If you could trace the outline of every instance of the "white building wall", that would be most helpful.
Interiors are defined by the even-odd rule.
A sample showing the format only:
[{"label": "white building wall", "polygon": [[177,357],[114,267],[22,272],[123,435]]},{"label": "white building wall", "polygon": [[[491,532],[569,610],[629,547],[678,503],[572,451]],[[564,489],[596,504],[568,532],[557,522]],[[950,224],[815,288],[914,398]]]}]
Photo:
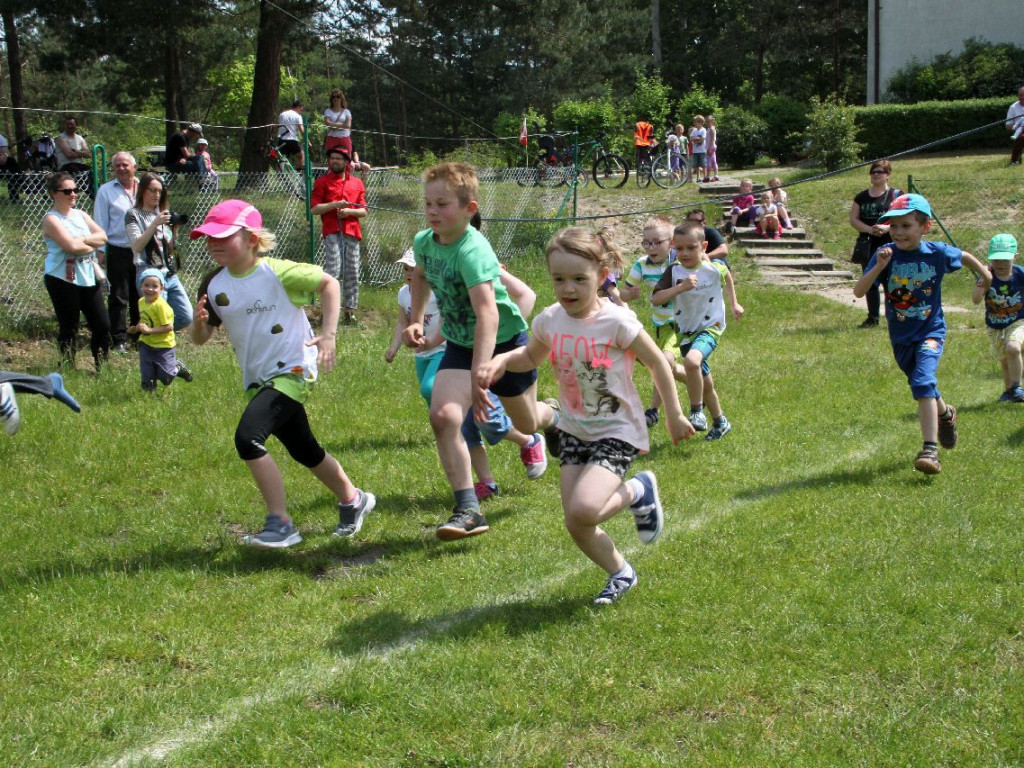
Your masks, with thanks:
[{"label": "white building wall", "polygon": [[[866,0],[868,4],[868,68],[867,103],[876,103],[885,99],[888,81],[896,71],[914,59],[926,63],[939,54],[961,52],[963,40],[974,37],[993,43],[1010,43],[1024,47],[1024,0]],[[1007,87],[1007,94],[1013,96],[1020,84],[1013,84]]]}]

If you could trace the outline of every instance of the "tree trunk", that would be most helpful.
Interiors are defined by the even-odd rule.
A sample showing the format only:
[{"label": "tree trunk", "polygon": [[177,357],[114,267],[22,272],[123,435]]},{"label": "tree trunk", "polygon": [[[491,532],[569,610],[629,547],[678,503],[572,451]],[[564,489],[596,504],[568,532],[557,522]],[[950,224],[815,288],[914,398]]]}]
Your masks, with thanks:
[{"label": "tree trunk", "polygon": [[17,149],[18,140],[27,136],[24,113],[20,108],[24,106],[24,98],[20,46],[15,15],[11,9],[5,5],[0,13],[4,26],[10,79],[11,104],[13,108],[14,135],[8,138],[12,153]]},{"label": "tree trunk", "polygon": [[662,46],[660,28],[660,0],[651,0],[651,24],[653,66],[660,71],[663,65],[663,61]]},{"label": "tree trunk", "polygon": [[263,148],[273,135],[272,123],[276,121],[281,79],[281,64],[283,41],[293,22],[292,18],[279,10],[277,6],[264,0],[260,0],[260,12],[254,74],[253,93],[247,120],[247,126],[269,126],[245,131],[239,169],[240,172],[265,172],[269,166]]},{"label": "tree trunk", "polygon": [[165,141],[169,141],[171,137],[179,128],[178,122],[181,116],[179,112],[180,95],[177,91],[180,87],[180,65],[177,47],[170,42],[164,46],[164,87],[165,129]]}]

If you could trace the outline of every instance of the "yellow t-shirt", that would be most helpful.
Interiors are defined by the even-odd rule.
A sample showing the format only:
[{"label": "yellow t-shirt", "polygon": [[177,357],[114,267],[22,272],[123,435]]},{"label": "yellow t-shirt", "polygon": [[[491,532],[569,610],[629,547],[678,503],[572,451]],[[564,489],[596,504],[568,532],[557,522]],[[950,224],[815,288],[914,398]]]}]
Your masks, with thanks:
[{"label": "yellow t-shirt", "polygon": [[152,328],[168,325],[172,326],[171,330],[164,333],[150,334],[141,334],[139,338],[140,342],[154,348],[172,348],[176,346],[175,334],[173,330],[174,313],[172,309],[162,296],[158,296],[153,302],[148,302],[145,297],[139,298],[139,305],[140,321]]}]

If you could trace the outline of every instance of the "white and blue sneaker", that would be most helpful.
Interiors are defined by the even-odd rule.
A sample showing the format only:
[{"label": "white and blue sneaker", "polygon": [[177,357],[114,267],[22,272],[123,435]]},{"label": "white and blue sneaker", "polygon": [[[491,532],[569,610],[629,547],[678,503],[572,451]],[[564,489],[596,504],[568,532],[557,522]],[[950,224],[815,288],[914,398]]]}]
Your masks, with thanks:
[{"label": "white and blue sneaker", "polygon": [[607,605],[617,601],[628,591],[638,583],[638,578],[634,569],[633,577],[614,576],[610,577],[603,591],[593,599],[594,605]]},{"label": "white and blue sneaker", "polygon": [[355,535],[361,528],[365,518],[375,507],[376,500],[374,495],[360,490],[358,499],[356,503],[349,505],[338,504],[339,516],[339,523],[332,535],[336,537],[349,537]]},{"label": "white and blue sneaker", "polygon": [[719,440],[731,431],[731,425],[727,418],[723,415],[720,419],[715,421],[705,438],[705,441],[715,441]]},{"label": "white and blue sneaker", "polygon": [[5,432],[9,435],[13,435],[18,432],[20,425],[20,412],[13,387],[9,382],[0,383],[0,421],[2,421]]},{"label": "white and blue sneaker", "polygon": [[703,411],[692,411],[688,417],[691,424],[696,431],[703,431],[707,430],[707,420]]},{"label": "white and blue sneaker", "polygon": [[267,515],[263,529],[258,535],[246,537],[245,542],[254,548],[275,549],[288,547],[303,541],[292,521],[285,521],[278,515]]},{"label": "white and blue sneaker", "polygon": [[640,540],[646,544],[654,542],[661,534],[663,526],[664,515],[658,492],[657,480],[653,472],[643,470],[632,478],[636,480],[643,486],[644,491],[642,495],[631,504],[630,508],[632,512]]}]

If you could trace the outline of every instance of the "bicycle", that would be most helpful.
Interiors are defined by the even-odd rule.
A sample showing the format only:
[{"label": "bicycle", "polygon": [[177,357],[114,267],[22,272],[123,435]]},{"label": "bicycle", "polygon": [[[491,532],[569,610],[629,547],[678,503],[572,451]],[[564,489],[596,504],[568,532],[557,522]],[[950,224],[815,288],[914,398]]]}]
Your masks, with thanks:
[{"label": "bicycle", "polygon": [[[661,188],[677,188],[691,181],[691,173],[686,153],[672,155],[667,144],[665,150],[660,152],[651,164],[650,172],[652,180]],[[673,168],[673,158],[679,167]]]},{"label": "bicycle", "polygon": [[649,186],[652,179],[652,151],[655,147],[654,145],[648,146],[644,146],[640,145],[635,147],[636,153],[636,165],[635,176],[638,187],[645,188]]},{"label": "bicycle", "polygon": [[[556,147],[556,140],[569,134],[564,132],[548,134],[542,134],[539,123],[534,122],[534,129],[538,136],[537,140],[540,151],[532,166],[526,174],[517,174],[516,181],[521,187],[529,184],[550,188],[558,187],[568,182],[571,174],[566,171],[566,166],[572,166],[572,148],[566,148],[560,151]],[[577,182],[586,185],[586,177],[583,173],[581,177],[577,176]]]},{"label": "bicycle", "polygon": [[305,188],[304,179],[292,165],[289,159],[281,150],[282,145],[279,141],[269,140],[265,146],[266,155],[271,164],[277,171],[287,189],[293,193],[300,199],[305,200]]},{"label": "bicycle", "polygon": [[586,172],[583,168],[584,163],[591,161],[590,174],[597,185],[603,189],[610,188],[620,188],[628,181],[630,167],[626,160],[621,156],[606,149],[602,141],[606,134],[603,130],[596,135],[594,140],[579,144],[580,157],[573,164],[576,175],[586,176]]}]

